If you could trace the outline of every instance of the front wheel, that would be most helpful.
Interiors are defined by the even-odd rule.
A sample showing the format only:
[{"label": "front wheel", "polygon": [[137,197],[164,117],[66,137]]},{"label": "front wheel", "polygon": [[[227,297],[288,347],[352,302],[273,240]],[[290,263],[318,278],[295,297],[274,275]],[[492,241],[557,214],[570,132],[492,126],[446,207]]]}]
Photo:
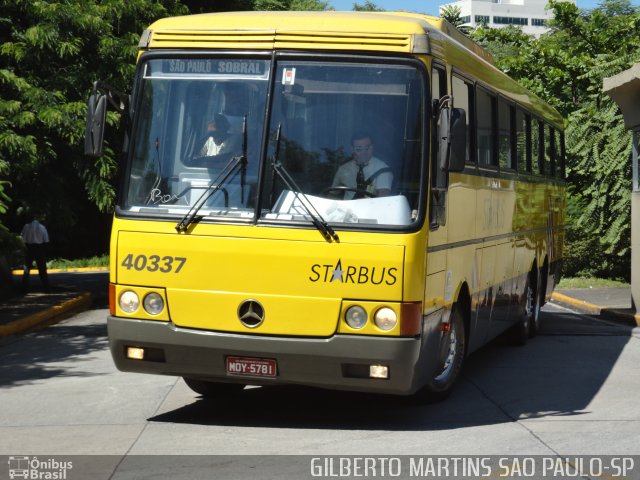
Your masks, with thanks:
[{"label": "front wheel", "polygon": [[451,392],[455,384],[459,377],[464,361],[466,350],[466,343],[465,326],[463,318],[458,308],[454,307],[449,321],[450,328],[448,332],[443,332],[441,341],[440,364],[437,374],[416,393],[417,401],[429,403],[444,400]]},{"label": "front wheel", "polygon": [[222,398],[229,397],[239,393],[243,390],[245,385],[233,383],[225,383],[205,381],[186,377],[182,378],[190,389],[208,399],[215,398],[215,397]]}]

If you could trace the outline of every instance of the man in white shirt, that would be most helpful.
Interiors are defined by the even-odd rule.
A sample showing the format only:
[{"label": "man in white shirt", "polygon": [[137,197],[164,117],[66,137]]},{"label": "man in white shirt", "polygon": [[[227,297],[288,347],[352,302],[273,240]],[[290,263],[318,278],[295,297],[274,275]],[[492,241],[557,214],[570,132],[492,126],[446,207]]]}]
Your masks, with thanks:
[{"label": "man in white shirt", "polygon": [[22,230],[21,235],[26,247],[25,263],[22,284],[23,293],[27,293],[29,288],[29,278],[30,270],[34,261],[35,261],[39,272],[39,276],[45,291],[49,291],[49,285],[46,261],[46,247],[49,242],[49,236],[46,227],[39,222],[37,218],[31,222],[26,224]]},{"label": "man in white shirt", "polygon": [[200,156],[215,156],[228,153],[236,153],[240,150],[239,139],[237,135],[231,135],[228,131],[230,126],[228,121],[224,115],[220,114],[216,114],[213,118],[207,125],[207,137],[203,146],[200,151]]},{"label": "man in white shirt", "polygon": [[352,137],[352,159],[339,167],[333,181],[334,192],[339,191],[339,187],[345,187],[344,199],[355,199],[367,196],[386,196],[390,194],[393,180],[393,174],[387,164],[373,155],[373,145],[370,135],[365,132],[356,132]]}]

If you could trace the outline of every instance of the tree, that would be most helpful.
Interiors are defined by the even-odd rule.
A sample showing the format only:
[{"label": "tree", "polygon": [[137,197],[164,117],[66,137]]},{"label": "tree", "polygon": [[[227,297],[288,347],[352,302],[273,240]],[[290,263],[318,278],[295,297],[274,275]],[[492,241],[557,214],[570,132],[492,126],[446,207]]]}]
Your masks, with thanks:
[{"label": "tree", "polygon": [[459,6],[455,5],[445,5],[440,12],[440,16],[446,20],[450,23],[455,27],[465,34],[469,34],[471,31],[471,27],[463,25],[468,22],[461,17],[461,10]]},{"label": "tree", "polygon": [[329,9],[330,5],[328,1],[314,0],[254,0],[253,10],[286,10],[303,11],[307,10],[316,11],[320,10],[321,11]]},{"label": "tree", "polygon": [[366,0],[363,4],[355,3],[353,5],[353,10],[356,11],[381,12],[386,11],[383,8],[379,7],[373,2]]}]

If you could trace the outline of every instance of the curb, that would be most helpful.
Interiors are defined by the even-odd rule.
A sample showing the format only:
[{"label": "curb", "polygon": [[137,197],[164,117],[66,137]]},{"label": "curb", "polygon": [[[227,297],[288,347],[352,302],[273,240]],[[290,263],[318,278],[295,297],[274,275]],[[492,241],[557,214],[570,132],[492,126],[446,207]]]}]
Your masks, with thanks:
[{"label": "curb", "polygon": [[[78,272],[92,272],[109,271],[109,267],[75,267],[71,268],[47,269],[47,273],[55,273]],[[14,269],[11,273],[15,276],[22,276],[25,270],[19,269]],[[28,272],[35,275],[40,272],[36,269],[32,269]]]},{"label": "curb", "polygon": [[623,322],[623,323],[635,326],[640,326],[640,314],[634,314],[629,309],[613,308],[605,307],[589,303],[583,300],[579,300],[557,292],[553,292],[551,296],[551,300],[563,305],[569,306],[583,313],[593,315],[599,315],[609,320]]},{"label": "curb", "polygon": [[55,323],[63,319],[70,313],[77,310],[88,307],[91,303],[93,299],[93,295],[88,292],[84,292],[75,297],[68,300],[60,304],[27,316],[4,325],[0,325],[0,337],[7,336],[22,332],[38,325],[46,323]]}]

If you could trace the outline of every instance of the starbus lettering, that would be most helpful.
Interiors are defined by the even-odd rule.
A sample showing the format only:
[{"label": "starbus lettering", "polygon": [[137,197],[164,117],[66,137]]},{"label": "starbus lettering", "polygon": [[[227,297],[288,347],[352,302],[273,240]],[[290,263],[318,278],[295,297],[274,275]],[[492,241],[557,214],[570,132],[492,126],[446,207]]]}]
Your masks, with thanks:
[{"label": "starbus lettering", "polygon": [[394,285],[397,281],[397,267],[387,267],[355,265],[349,265],[343,266],[340,258],[335,265],[331,264],[315,264],[311,266],[311,274],[308,278],[312,282],[330,283],[334,282],[355,284]]}]

